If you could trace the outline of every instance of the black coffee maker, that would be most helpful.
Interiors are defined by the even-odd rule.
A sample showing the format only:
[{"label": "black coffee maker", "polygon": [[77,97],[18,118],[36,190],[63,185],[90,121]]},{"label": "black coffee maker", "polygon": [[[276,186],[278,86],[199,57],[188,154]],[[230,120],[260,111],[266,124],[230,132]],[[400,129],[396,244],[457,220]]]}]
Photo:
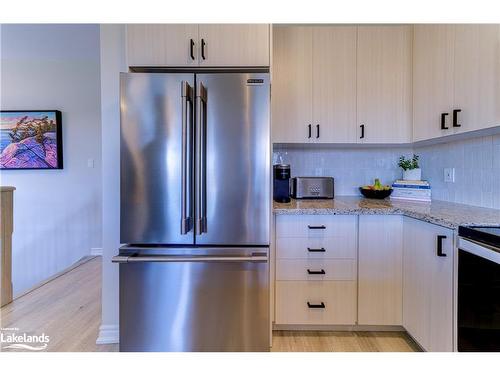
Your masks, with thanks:
[{"label": "black coffee maker", "polygon": [[285,203],[290,202],[290,179],[291,173],[289,164],[277,164],[273,166],[274,183],[273,194],[273,198],[275,202]]}]

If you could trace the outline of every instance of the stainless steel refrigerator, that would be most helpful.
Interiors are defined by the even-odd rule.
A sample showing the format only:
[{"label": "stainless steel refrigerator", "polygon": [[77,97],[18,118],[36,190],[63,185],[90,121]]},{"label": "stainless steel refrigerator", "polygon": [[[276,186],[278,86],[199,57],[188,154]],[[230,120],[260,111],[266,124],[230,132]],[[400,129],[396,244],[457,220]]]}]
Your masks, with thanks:
[{"label": "stainless steel refrigerator", "polygon": [[270,346],[269,294],[270,178],[270,97],[269,76],[267,72],[248,72],[182,73],[122,73],[121,78],[121,241],[123,245],[113,261],[119,263],[120,297],[120,351],[268,351]]}]

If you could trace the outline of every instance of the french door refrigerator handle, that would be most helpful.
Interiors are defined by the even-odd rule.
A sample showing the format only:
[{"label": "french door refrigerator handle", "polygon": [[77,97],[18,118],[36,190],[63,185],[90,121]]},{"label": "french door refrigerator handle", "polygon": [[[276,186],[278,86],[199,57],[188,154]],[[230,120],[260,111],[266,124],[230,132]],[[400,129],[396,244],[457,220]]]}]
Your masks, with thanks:
[{"label": "french door refrigerator handle", "polygon": [[201,82],[199,82],[196,94],[197,108],[197,127],[197,150],[196,154],[197,160],[197,211],[196,234],[200,235],[203,233],[207,233],[207,214],[206,210],[207,205],[206,200],[207,196],[206,191],[206,128],[207,124],[206,117],[207,95],[206,89]]},{"label": "french door refrigerator handle", "polygon": [[267,255],[256,254],[249,256],[179,256],[173,255],[151,256],[137,256],[133,255],[129,256],[116,256],[112,258],[112,263],[134,263],[167,262],[171,263],[176,262],[224,262],[251,262],[255,263],[268,261]]},{"label": "french door refrigerator handle", "polygon": [[181,230],[180,228],[181,235],[187,234],[192,228],[192,223],[191,216],[187,214],[188,176],[188,138],[191,133],[190,129],[188,129],[188,111],[190,106],[192,112],[192,87],[185,81],[181,81],[181,88],[182,110],[182,135],[181,168]]}]

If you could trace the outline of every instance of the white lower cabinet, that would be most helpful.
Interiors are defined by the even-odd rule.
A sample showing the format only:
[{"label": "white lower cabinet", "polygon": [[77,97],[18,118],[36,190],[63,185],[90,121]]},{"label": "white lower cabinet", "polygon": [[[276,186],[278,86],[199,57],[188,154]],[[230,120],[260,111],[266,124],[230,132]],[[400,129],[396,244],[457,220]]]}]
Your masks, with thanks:
[{"label": "white lower cabinet", "polygon": [[275,290],[275,324],[280,325],[342,325],[403,326],[422,348],[428,351],[453,351],[453,295],[454,230],[399,215],[278,215],[276,219]]},{"label": "white lower cabinet", "polygon": [[405,328],[420,345],[424,350],[436,352],[453,351],[453,265],[454,251],[453,240],[454,232],[444,227],[405,217],[404,222],[403,284],[403,324]]},{"label": "white lower cabinet", "polygon": [[359,215],[359,246],[358,265],[359,269],[358,280],[358,324],[367,325],[402,325],[402,277],[403,239],[403,218],[399,215]]},{"label": "white lower cabinet", "polygon": [[278,215],[276,219],[276,246],[275,323],[290,325],[350,325],[355,324],[357,315],[357,273],[356,250],[357,216],[351,215]]}]

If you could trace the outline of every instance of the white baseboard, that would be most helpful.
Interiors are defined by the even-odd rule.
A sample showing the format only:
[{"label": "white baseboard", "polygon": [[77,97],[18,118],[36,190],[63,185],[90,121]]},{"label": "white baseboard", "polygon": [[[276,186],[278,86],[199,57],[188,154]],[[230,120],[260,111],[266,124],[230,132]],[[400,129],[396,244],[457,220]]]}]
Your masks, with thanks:
[{"label": "white baseboard", "polygon": [[93,257],[91,256],[85,256],[67,268],[59,272],[28,289],[17,293],[14,296],[14,300],[24,296],[25,295],[32,292],[37,289],[46,284],[71,271],[76,268],[93,259]]},{"label": "white baseboard", "polygon": [[103,254],[103,249],[101,248],[91,248],[90,251],[90,255],[95,256],[102,256]]},{"label": "white baseboard", "polygon": [[99,329],[99,335],[96,341],[96,344],[100,345],[105,344],[114,344],[119,343],[119,326],[117,325],[101,325]]}]

